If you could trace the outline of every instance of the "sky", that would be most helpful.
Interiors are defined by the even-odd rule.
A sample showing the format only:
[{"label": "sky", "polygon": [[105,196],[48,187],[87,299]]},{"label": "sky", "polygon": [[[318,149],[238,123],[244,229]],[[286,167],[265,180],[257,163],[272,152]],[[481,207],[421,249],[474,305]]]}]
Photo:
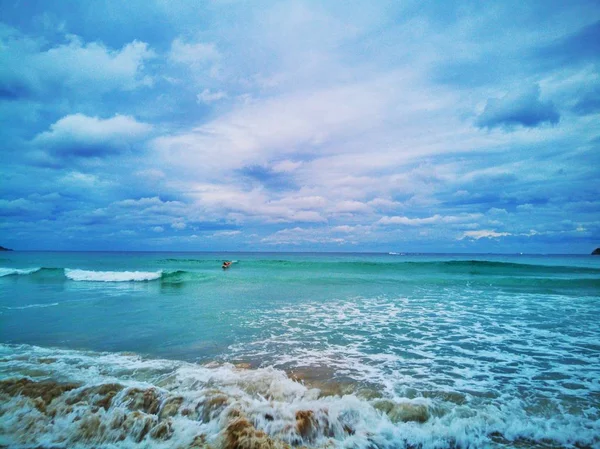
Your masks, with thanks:
[{"label": "sky", "polygon": [[589,253],[600,244],[600,1],[341,1],[174,1],[160,0],[36,1],[0,0],[0,245],[23,250],[145,250],[477,252],[520,253]]}]

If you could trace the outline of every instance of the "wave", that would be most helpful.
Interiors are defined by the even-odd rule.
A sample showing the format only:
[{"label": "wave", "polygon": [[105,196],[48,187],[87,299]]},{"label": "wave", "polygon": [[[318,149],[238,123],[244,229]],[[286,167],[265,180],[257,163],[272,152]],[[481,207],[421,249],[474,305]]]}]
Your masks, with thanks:
[{"label": "wave", "polygon": [[[600,268],[588,267],[551,265],[541,264],[528,264],[509,262],[474,260],[466,260],[464,261],[456,261],[430,262],[433,264],[438,264],[441,266],[453,267],[480,268],[488,268],[506,270],[512,271],[517,270],[527,272],[565,273],[577,273],[600,274]],[[418,262],[408,262],[411,263],[420,263]]]},{"label": "wave", "polygon": [[160,279],[162,275],[162,271],[151,272],[133,271],[98,271],[74,269],[65,269],[64,272],[67,278],[74,281],[110,282],[121,282],[144,281],[150,281]]},{"label": "wave", "polygon": [[[249,259],[235,262],[237,267],[232,271],[241,275],[228,278],[228,282],[268,282],[269,276],[276,276],[279,280],[305,282],[309,279],[317,284],[330,284],[386,282],[397,282],[400,278],[404,284],[426,282],[438,285],[450,285],[460,282],[483,286],[549,288],[577,288],[592,289],[600,287],[600,268],[590,267],[566,266],[475,260],[429,261],[383,261],[379,260],[365,261],[331,261],[268,259]],[[156,281],[166,284],[180,284],[190,282],[205,282],[218,279],[221,272],[221,260],[200,260],[197,265],[189,266],[194,259],[169,259],[169,265],[155,271],[113,270],[107,271],[48,267],[20,269],[14,268],[0,268],[0,277],[13,276],[23,276],[31,278],[35,282],[63,282],[67,281],[108,283],[115,282],[149,282]],[[252,273],[253,277],[244,276],[244,273]]]},{"label": "wave", "polygon": [[[338,271],[347,270],[411,272],[419,271],[428,272],[433,270],[445,272],[453,271],[458,272],[462,271],[468,274],[487,273],[500,273],[504,272],[511,273],[563,273],[600,274],[600,268],[590,267],[549,265],[545,264],[530,264],[496,261],[474,260],[426,261],[409,261],[399,258],[390,261],[372,260],[349,261],[345,260],[329,261],[309,260],[269,259],[250,259],[242,261],[243,267],[276,269],[283,270],[287,269],[300,270],[319,270]],[[165,259],[164,262],[185,264],[192,263],[214,267],[221,263],[221,260],[171,259]]]},{"label": "wave", "polygon": [[16,275],[26,275],[34,273],[40,270],[41,269],[40,267],[23,269],[9,268],[0,267],[0,277]]},{"label": "wave", "polygon": [[228,364],[207,366],[170,360],[147,359],[131,354],[101,353],[1,344],[0,349],[4,367],[0,375],[0,443],[12,447],[167,447],[235,449],[282,449],[291,447],[324,448],[388,449],[405,447],[420,448],[527,447],[597,447],[600,442],[600,424],[593,413],[534,415],[519,400],[477,402],[468,396],[458,401],[452,401],[452,396],[406,398],[383,396],[377,392],[355,389],[344,394],[329,394],[290,378],[285,372],[271,368],[249,369]]},{"label": "wave", "polygon": [[[430,273],[434,271],[453,274],[461,273],[473,275],[480,274],[494,274],[503,275],[518,274],[522,276],[538,274],[583,274],[600,275],[600,268],[592,267],[551,265],[541,264],[528,264],[509,262],[477,260],[425,261],[407,261],[400,259],[396,261],[333,261],[297,260],[277,259],[249,259],[242,261],[241,265],[248,268],[262,268],[272,270],[313,270],[321,272],[358,271],[370,272],[375,271],[391,271],[399,273]],[[175,273],[193,273],[194,271],[185,270],[131,271],[103,271],[63,268],[41,267],[22,269],[0,267],[0,277],[12,275],[27,275],[42,271],[63,270],[70,279],[77,280],[93,280],[97,281],[112,280],[119,281],[122,277],[126,280],[153,280],[158,279],[163,275],[169,276]],[[223,260],[169,259],[163,259],[157,263],[164,264],[169,264],[175,267],[179,265],[196,264],[198,269],[208,268],[214,270],[220,269]],[[232,263],[239,264],[239,260],[233,260]]]},{"label": "wave", "polygon": [[7,310],[22,310],[32,308],[43,308],[57,306],[60,304],[58,303],[44,303],[40,304],[33,304],[22,306],[13,307],[5,306],[1,307]]},{"label": "wave", "polygon": [[193,280],[198,281],[214,278],[211,274],[183,270],[165,271],[166,270],[152,271],[107,271],[89,270],[65,268],[42,267],[40,268],[24,269],[0,268],[0,276],[26,275],[34,280],[46,282],[49,281],[60,282],[66,280],[80,282],[139,282],[160,281],[166,283],[176,283]]}]

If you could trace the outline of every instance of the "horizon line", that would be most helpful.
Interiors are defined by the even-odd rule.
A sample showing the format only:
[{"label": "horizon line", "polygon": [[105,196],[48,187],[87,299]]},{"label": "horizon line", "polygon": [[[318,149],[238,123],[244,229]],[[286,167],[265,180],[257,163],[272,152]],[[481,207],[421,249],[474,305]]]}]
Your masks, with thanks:
[{"label": "horizon line", "polygon": [[236,253],[240,254],[247,253],[303,254],[371,254],[396,256],[415,255],[503,255],[526,256],[591,256],[593,253],[536,253],[514,252],[499,253],[495,252],[431,252],[409,251],[312,251],[308,250],[290,251],[243,250],[239,251],[231,250],[87,250],[35,249],[22,250],[10,249],[0,252],[11,252],[15,253],[34,252],[84,253]]}]

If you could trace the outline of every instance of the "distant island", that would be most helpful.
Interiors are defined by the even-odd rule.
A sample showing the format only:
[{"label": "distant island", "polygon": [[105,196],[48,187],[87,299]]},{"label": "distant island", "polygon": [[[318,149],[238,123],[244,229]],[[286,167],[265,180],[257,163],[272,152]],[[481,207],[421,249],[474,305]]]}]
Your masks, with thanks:
[{"label": "distant island", "polygon": [[600,248],[597,248],[590,254],[595,255],[600,255]]},{"label": "distant island", "polygon": [[11,249],[7,248],[0,246],[0,251],[14,251]]}]

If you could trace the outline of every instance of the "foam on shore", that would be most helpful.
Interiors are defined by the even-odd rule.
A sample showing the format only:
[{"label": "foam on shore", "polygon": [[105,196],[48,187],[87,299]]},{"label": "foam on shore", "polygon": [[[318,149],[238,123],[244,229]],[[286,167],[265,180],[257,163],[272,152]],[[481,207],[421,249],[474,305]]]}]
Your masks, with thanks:
[{"label": "foam on shore", "polygon": [[24,345],[18,346],[0,344],[0,444],[12,447],[124,447],[255,449],[261,448],[326,447],[367,449],[408,447],[431,448],[453,448],[534,446],[544,444],[562,447],[599,447],[600,425],[591,410],[586,420],[558,414],[542,418],[528,417],[519,401],[473,409],[467,398],[461,402],[429,397],[406,398],[366,397],[357,392],[343,395],[323,396],[319,390],[290,379],[285,372],[272,368],[242,369],[230,364],[208,366],[176,361],[143,358],[135,355],[48,349]]}]

